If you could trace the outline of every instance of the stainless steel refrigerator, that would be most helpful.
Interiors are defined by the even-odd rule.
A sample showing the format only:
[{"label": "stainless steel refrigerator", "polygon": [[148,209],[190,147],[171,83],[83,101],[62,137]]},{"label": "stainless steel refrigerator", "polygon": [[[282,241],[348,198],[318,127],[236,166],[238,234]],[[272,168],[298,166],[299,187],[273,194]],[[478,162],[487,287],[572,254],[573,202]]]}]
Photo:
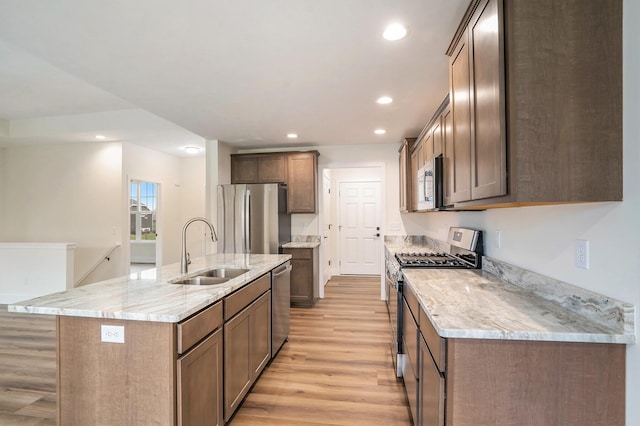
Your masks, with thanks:
[{"label": "stainless steel refrigerator", "polygon": [[218,190],[218,253],[273,254],[278,254],[283,243],[291,242],[291,217],[287,212],[287,186],[282,184],[237,184],[233,185],[219,185]]}]

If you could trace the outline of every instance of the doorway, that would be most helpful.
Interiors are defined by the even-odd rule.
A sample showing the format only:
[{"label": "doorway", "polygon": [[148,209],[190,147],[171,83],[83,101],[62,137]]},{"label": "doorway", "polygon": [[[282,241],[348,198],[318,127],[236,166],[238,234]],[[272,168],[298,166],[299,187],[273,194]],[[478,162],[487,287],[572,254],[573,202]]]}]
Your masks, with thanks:
[{"label": "doorway", "polygon": [[130,272],[137,272],[143,270],[152,268],[156,265],[157,253],[157,242],[158,204],[159,184],[154,182],[150,182],[132,179],[130,182],[129,210],[130,248]]},{"label": "doorway", "polygon": [[380,212],[381,208],[380,191],[380,182],[371,181],[367,182],[341,182],[339,188],[339,223],[340,257],[340,275],[380,275],[381,260],[380,256],[381,246],[381,223]]}]

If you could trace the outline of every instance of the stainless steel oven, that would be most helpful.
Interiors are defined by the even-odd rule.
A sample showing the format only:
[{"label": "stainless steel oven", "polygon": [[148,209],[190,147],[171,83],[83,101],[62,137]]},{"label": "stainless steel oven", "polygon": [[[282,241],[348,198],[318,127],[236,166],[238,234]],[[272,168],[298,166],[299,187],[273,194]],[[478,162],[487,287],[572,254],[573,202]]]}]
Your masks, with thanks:
[{"label": "stainless steel oven", "polygon": [[391,329],[391,337],[390,346],[392,358],[397,377],[402,377],[403,358],[402,355],[402,343],[401,339],[402,333],[402,287],[403,283],[401,277],[400,268],[395,258],[393,256],[387,260],[386,269],[385,283],[387,298],[387,306]]}]

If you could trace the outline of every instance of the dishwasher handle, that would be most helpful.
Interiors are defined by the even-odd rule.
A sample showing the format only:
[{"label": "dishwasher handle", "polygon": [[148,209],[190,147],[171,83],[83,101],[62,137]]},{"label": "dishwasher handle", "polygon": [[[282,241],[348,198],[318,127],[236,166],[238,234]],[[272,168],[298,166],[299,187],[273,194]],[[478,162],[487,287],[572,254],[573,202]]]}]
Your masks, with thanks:
[{"label": "dishwasher handle", "polygon": [[283,270],[276,272],[274,270],[273,277],[274,279],[279,277],[280,276],[290,272],[292,269],[292,265],[289,264],[285,266]]}]

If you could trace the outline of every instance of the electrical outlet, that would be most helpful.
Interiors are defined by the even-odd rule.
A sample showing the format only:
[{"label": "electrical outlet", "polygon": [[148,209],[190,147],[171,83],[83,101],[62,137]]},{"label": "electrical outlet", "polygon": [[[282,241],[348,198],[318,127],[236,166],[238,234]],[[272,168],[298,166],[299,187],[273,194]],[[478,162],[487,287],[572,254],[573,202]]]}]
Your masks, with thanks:
[{"label": "electrical outlet", "polygon": [[101,342],[120,343],[124,343],[124,326],[101,325]]},{"label": "electrical outlet", "polygon": [[496,246],[496,248],[501,248],[501,230],[496,230],[495,236],[496,238],[495,242]]},{"label": "electrical outlet", "polygon": [[575,241],[575,267],[589,270],[589,240],[581,240],[579,239]]}]

